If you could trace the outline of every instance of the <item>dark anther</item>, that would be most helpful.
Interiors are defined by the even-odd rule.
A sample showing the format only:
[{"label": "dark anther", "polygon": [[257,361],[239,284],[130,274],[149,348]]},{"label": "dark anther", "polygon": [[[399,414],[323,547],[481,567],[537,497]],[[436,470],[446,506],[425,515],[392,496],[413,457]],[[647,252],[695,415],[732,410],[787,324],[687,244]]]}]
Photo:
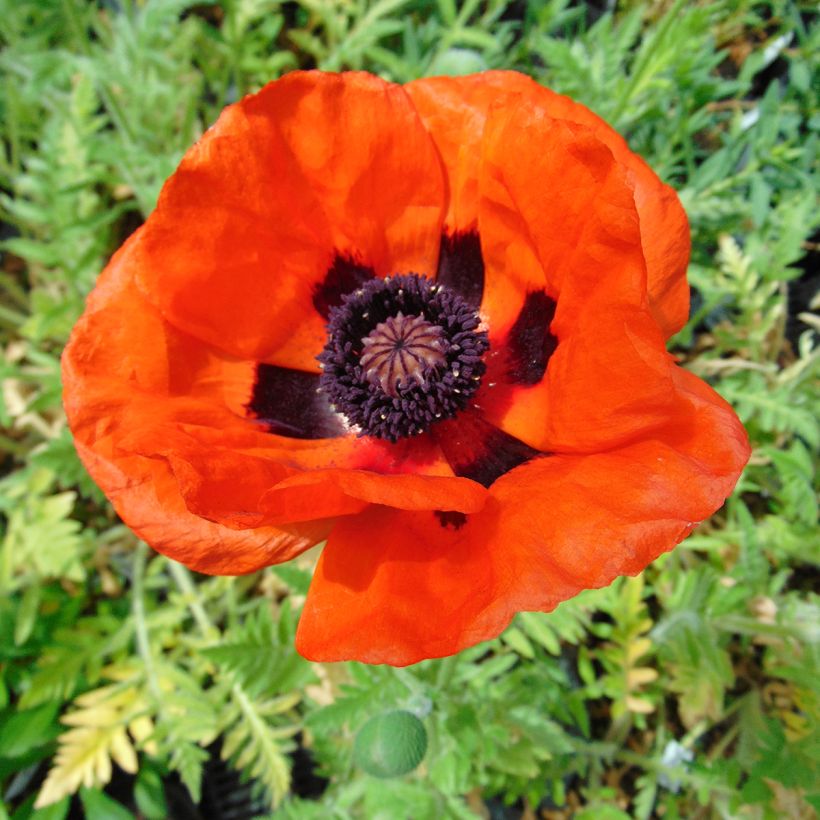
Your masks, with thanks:
[{"label": "dark anther", "polygon": [[478,329],[480,321],[475,311],[458,295],[427,278],[414,273],[370,281],[345,297],[341,306],[331,309],[328,325],[328,342],[318,358],[323,368],[321,387],[330,402],[360,433],[393,441],[423,432],[435,422],[450,418],[465,407],[477,389],[485,368],[482,358],[488,347],[487,333]]},{"label": "dark anther", "polygon": [[507,375],[511,382],[524,385],[537,384],[543,378],[550,357],[557,347],[558,341],[550,332],[550,326],[555,314],[556,302],[543,291],[536,291],[528,294],[516,321],[510,330],[506,342],[508,361]]},{"label": "dark anther", "polygon": [[455,530],[461,529],[467,523],[467,516],[463,513],[456,511],[444,511],[438,510],[434,513],[438,519],[440,524],[444,528],[451,528]]},{"label": "dark anther", "polygon": [[313,305],[323,318],[328,319],[331,308],[341,306],[344,296],[360,287],[375,276],[372,267],[364,265],[349,257],[336,254],[328,270],[324,279],[315,289],[313,295]]}]

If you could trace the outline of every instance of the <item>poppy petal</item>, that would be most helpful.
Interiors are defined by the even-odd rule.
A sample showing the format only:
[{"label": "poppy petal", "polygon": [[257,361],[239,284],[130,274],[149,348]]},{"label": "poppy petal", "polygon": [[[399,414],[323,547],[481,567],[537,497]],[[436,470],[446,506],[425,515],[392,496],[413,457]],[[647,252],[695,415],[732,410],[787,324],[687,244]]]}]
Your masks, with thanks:
[{"label": "poppy petal", "polygon": [[188,510],[178,482],[166,461],[144,457],[128,446],[127,436],[173,412],[177,402],[184,402],[189,416],[214,416],[214,408],[222,406],[222,420],[234,418],[228,406],[236,402],[236,384],[222,375],[240,369],[169,326],[132,284],[130,257],[137,238],[130,240],[113,258],[89,299],[87,311],[76,325],[62,359],[64,404],[78,453],[92,477],[111,500],[120,516],[138,535],[162,553],[198,571],[216,574],[240,574],[292,558],[327,536],[332,521],[317,521],[282,528],[264,527],[252,532],[238,533],[218,523],[202,519]]},{"label": "poppy petal", "polygon": [[[561,299],[566,286],[579,293],[579,301],[572,306],[578,314],[584,309],[582,298],[607,285],[620,301],[639,308],[646,300],[646,267],[641,247],[639,220],[626,169],[618,163],[610,149],[586,126],[550,118],[542,110],[519,107],[512,110],[492,109],[487,122],[483,150],[479,220],[489,281],[497,275],[507,278],[510,266],[504,243],[523,245],[538,260],[548,296]],[[520,314],[520,306],[512,316],[495,318],[495,306],[486,299],[484,305],[497,327],[510,327]],[[520,161],[509,163],[509,155],[518,157]],[[521,307],[527,294],[522,293]]]},{"label": "poppy petal", "polygon": [[294,72],[228,108],[184,158],[163,189],[156,209],[143,227],[136,276],[143,293],[180,329],[234,356],[317,372],[315,359],[324,341],[324,321],[313,304],[338,257],[351,258],[380,277],[401,270],[434,270],[444,204],[443,181],[437,152],[403,89],[363,73],[329,75],[318,72]]},{"label": "poppy petal", "polygon": [[[486,125],[480,221],[489,281],[515,261],[510,249],[518,246],[535,255],[546,276],[545,306],[553,293],[557,304],[549,329],[549,362],[543,381],[531,387],[520,386],[503,373],[491,355],[487,386],[476,399],[492,423],[537,449],[558,452],[593,452],[615,447],[664,423],[670,409],[669,379],[673,361],[665,351],[663,335],[646,306],[646,267],[640,243],[640,226],[627,171],[587,126],[549,118],[537,109],[517,108],[511,113],[493,109]],[[502,339],[516,339],[516,329],[533,296],[531,291],[520,298],[519,312],[513,317],[501,316]],[[554,180],[552,187],[533,185],[533,179]],[[514,164],[506,160],[510,152],[524,160]],[[509,295],[503,307],[512,303]]]},{"label": "poppy petal", "polygon": [[[627,171],[634,193],[641,229],[641,242],[647,263],[649,300],[652,313],[667,338],[682,328],[688,318],[689,292],[685,276],[689,255],[689,230],[687,217],[674,190],[661,182],[641,157],[631,151],[623,138],[609,125],[587,108],[540,85],[525,75],[511,71],[488,71],[472,76],[427,78],[415,81],[405,86],[434,140],[447,168],[451,202],[445,221],[451,229],[459,230],[472,225],[478,214],[478,179],[484,123],[493,105],[510,110],[513,106],[512,97],[518,96],[517,107],[541,110],[552,118],[566,120],[587,126],[610,150]],[[511,147],[508,156],[517,156]]]},{"label": "poppy petal", "polygon": [[[440,77],[423,79],[409,83],[405,87],[441,154],[447,176],[449,195],[445,224],[448,236],[471,235],[477,231],[480,198],[479,183],[482,162],[484,131],[489,108],[496,102],[529,87],[525,77],[514,72],[484,72],[480,75],[456,78]],[[520,310],[522,301],[528,290],[544,288],[544,276],[535,254],[528,251],[519,241],[508,247],[508,264],[496,267],[492,274],[484,276],[482,313],[488,314],[488,305],[492,305],[491,332],[497,335],[492,328],[507,328]],[[441,252],[447,264],[449,247],[443,242]],[[522,225],[516,236],[522,236],[526,227]],[[486,237],[481,235],[481,249],[485,246]]]},{"label": "poppy petal", "polygon": [[86,468],[111,501],[118,514],[138,536],[159,552],[199,572],[214,575],[239,575],[254,572],[266,566],[290,560],[328,536],[333,520],[308,522],[286,527],[265,527],[241,531],[207,520],[191,512],[182,497],[176,478],[164,463],[134,455],[120,454],[112,446],[108,454],[103,455],[100,441],[93,449],[75,439],[78,453]]},{"label": "poppy petal", "polygon": [[[151,425],[119,439],[122,448],[140,455],[166,461],[178,482],[181,495],[191,512],[229,527],[240,529],[283,525],[358,513],[369,503],[384,504],[401,509],[439,509],[443,506],[466,513],[477,512],[486,501],[486,490],[474,481],[454,476],[445,463],[417,461],[411,458],[405,462],[399,460],[400,448],[394,452],[393,462],[379,461],[381,453],[377,444],[374,448],[354,437],[313,442],[299,449],[282,441],[280,437],[246,433],[239,428],[233,433],[216,419],[205,426],[187,423],[182,417],[163,424]],[[392,472],[375,472],[370,466],[377,463]],[[433,473],[419,474],[425,467]],[[336,462],[342,467],[325,467]]]},{"label": "poppy petal", "polygon": [[361,515],[341,521],[333,531],[318,564],[298,628],[297,647],[306,658],[322,661],[353,660],[402,666],[426,658],[448,655],[500,633],[518,610],[548,610],[584,589],[605,586],[619,575],[634,574],[683,539],[697,523],[713,513],[731,491],[750,452],[745,433],[731,410],[707,387],[685,371],[677,371],[674,386],[680,400],[679,416],[656,436],[609,452],[586,456],[562,455],[534,460],[506,474],[493,487],[486,507],[457,527],[445,526],[438,516],[372,507]]},{"label": "poppy petal", "polygon": [[[295,439],[269,434],[264,426],[246,417],[240,387],[251,371],[247,363],[235,362],[169,325],[133,285],[131,255],[140,238],[136,236],[115,256],[101,278],[63,356],[64,402],[77,445],[91,473],[129,525],[165,553],[205,572],[245,572],[262,565],[286,560],[327,535],[329,519],[363,510],[372,500],[401,507],[438,509],[455,499],[455,508],[469,512],[481,508],[486,492],[479,484],[455,477],[435,444],[424,436],[394,445],[348,434],[336,439]],[[221,539],[233,545],[231,550],[213,554]],[[309,478],[300,485],[297,475],[306,470]],[[243,537],[226,535],[226,530],[246,532]]]},{"label": "poppy petal", "polygon": [[[478,512],[485,504],[487,495],[483,487],[474,480],[466,478],[447,477],[407,473],[377,476],[367,471],[327,469],[302,472],[280,482],[266,493],[262,500],[262,506],[272,509],[272,519],[278,522],[282,521],[283,499],[287,499],[289,495],[297,495],[316,505],[315,499],[328,492],[343,492],[347,496],[370,503],[386,505],[401,510],[435,510],[445,505],[451,510],[467,514]],[[301,518],[292,516],[293,522],[317,516],[307,513]]]},{"label": "poppy petal", "polygon": [[509,620],[505,612],[495,612],[487,619],[483,614],[491,604],[497,585],[497,567],[486,539],[476,535],[476,529],[487,523],[486,515],[479,523],[470,518],[462,528],[444,527],[433,512],[406,512],[373,506],[363,514],[342,520],[334,529],[318,563],[300,619],[296,639],[297,651],[310,660],[332,661],[354,659],[369,663],[387,663],[401,667],[426,658],[444,656],[501,631]]},{"label": "poppy petal", "polygon": [[676,397],[676,409],[665,427],[636,442],[606,452],[585,456],[558,456],[535,460],[501,478],[491,492],[504,510],[497,529],[505,543],[516,545],[509,553],[510,586],[507,592],[513,599],[513,610],[550,609],[558,602],[539,569],[543,565],[560,567],[563,576],[579,589],[605,586],[619,575],[634,574],[685,538],[697,524],[715,512],[731,492],[750,454],[748,439],[736,416],[717,394],[685,370],[676,369],[670,386]]},{"label": "poppy petal", "polygon": [[473,230],[478,216],[478,184],[482,137],[487,113],[491,105],[500,98],[519,91],[527,78],[514,72],[503,72],[509,75],[509,82],[495,82],[502,72],[482,72],[482,74],[463,77],[434,77],[412,81],[404,86],[434,142],[443,162],[448,182],[448,207],[444,222],[450,233]]}]

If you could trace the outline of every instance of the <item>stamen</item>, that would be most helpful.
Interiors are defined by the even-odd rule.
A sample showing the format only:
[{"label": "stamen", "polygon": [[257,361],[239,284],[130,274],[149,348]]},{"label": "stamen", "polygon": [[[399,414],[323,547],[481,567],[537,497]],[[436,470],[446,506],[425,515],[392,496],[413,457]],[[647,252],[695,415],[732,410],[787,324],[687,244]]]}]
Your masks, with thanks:
[{"label": "stamen", "polygon": [[328,342],[319,359],[323,367],[321,385],[350,426],[360,429],[362,435],[371,435],[392,441],[421,433],[438,420],[450,418],[465,407],[477,389],[485,368],[482,358],[488,347],[487,332],[477,330],[481,322],[475,312],[460,296],[422,276],[410,274],[371,280],[360,289],[346,296],[342,305],[332,310],[328,327]]}]

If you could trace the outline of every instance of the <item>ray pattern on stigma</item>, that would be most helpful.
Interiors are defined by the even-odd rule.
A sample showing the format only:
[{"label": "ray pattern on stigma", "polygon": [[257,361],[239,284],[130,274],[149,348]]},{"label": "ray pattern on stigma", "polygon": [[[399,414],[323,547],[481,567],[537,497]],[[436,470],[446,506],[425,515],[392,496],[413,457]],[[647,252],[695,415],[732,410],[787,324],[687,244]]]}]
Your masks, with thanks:
[{"label": "ray pattern on stigma", "polygon": [[436,421],[451,418],[464,409],[478,388],[486,367],[482,359],[489,346],[487,333],[481,329],[478,314],[462,297],[425,276],[413,273],[371,280],[345,297],[341,305],[330,309],[327,344],[318,358],[323,368],[320,387],[336,410],[363,435],[371,435],[394,442],[425,431]]}]

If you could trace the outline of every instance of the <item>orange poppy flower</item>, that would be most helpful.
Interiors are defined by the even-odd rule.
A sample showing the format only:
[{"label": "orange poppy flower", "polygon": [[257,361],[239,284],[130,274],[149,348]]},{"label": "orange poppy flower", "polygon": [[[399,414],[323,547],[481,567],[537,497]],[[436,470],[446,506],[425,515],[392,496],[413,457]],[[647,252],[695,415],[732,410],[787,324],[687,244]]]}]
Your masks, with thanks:
[{"label": "orange poppy flower", "polygon": [[113,258],[94,290],[64,354],[65,405],[80,456],[125,522],[154,548],[200,572],[235,575],[287,560],[326,538],[298,629],[297,646],[307,658],[405,664],[450,653],[499,634],[518,610],[550,610],[570,596],[640,570],[718,508],[734,486],[749,454],[747,438],[732,409],[705,384],[675,364],[664,343],[688,317],[688,226],[677,198],[611,128],[585,108],[512,71],[420,80],[401,87],[361,73],[294,72],[226,109],[165,184],[154,213]]}]

